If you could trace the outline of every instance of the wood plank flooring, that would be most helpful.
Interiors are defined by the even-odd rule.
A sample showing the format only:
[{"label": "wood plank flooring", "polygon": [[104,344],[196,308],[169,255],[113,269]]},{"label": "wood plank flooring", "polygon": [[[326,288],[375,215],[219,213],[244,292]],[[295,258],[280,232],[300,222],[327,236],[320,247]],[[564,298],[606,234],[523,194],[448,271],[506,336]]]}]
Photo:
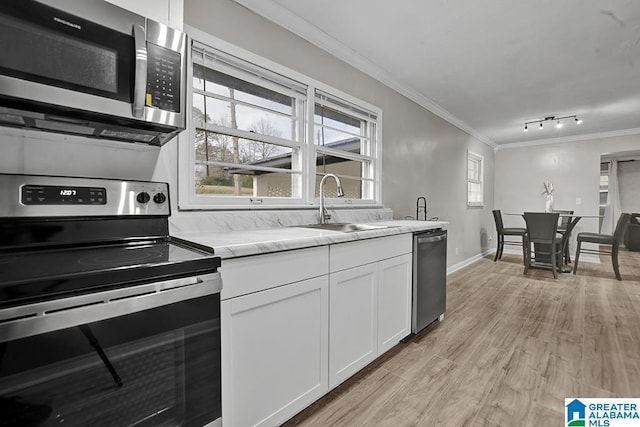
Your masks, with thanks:
[{"label": "wood plank flooring", "polygon": [[521,256],[506,254],[495,264],[489,256],[449,276],[447,310],[444,322],[436,322],[405,344],[400,344],[285,424],[289,426],[448,426],[564,425],[564,397],[640,397],[640,252],[621,251],[620,259],[622,282],[615,280],[610,258],[603,256],[601,264],[581,263],[577,275],[563,273],[555,281],[550,271],[534,269],[524,276]]}]

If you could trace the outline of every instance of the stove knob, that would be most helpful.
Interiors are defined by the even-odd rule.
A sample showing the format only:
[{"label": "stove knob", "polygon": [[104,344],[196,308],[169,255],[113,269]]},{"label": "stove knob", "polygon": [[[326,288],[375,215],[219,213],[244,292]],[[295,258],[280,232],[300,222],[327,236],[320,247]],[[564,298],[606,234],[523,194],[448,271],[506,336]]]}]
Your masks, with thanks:
[{"label": "stove knob", "polygon": [[136,198],[137,201],[142,204],[145,204],[149,202],[151,197],[150,197],[149,193],[142,191],[144,192],[138,193],[138,194]]},{"label": "stove knob", "polygon": [[161,193],[156,193],[153,198],[153,201],[158,204],[161,204],[165,202],[166,200],[167,199],[165,194]]}]

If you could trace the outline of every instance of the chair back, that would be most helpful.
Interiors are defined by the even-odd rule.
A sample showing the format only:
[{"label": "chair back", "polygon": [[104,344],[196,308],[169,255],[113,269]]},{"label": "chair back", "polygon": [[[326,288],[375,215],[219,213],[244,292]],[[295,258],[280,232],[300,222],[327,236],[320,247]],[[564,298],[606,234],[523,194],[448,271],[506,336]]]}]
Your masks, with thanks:
[{"label": "chair back", "polygon": [[503,223],[500,210],[494,210],[492,211],[494,218],[494,220],[496,225],[496,229],[498,233],[498,234],[502,233],[504,226],[503,228]]},{"label": "chair back", "polygon": [[551,212],[556,213],[558,213],[562,215],[564,215],[560,217],[560,223],[558,227],[559,230],[566,230],[571,222],[574,211],[572,210],[554,210]]},{"label": "chair back", "polygon": [[524,217],[527,228],[528,240],[533,243],[546,243],[551,244],[555,242],[558,225],[559,213],[524,212]]},{"label": "chair back", "polygon": [[[570,216],[572,217],[567,217],[569,220],[568,224],[563,228],[562,232],[568,236],[571,235],[572,232],[576,225],[578,221],[572,221],[574,217]],[[558,226],[558,230],[560,231],[560,226]],[[573,213],[573,210],[569,212]],[[565,222],[561,221],[561,224]]]},{"label": "chair back", "polygon": [[614,232],[613,239],[613,246],[617,248],[622,240],[625,234],[629,224],[631,218],[631,214],[627,213],[622,213],[619,218]]}]

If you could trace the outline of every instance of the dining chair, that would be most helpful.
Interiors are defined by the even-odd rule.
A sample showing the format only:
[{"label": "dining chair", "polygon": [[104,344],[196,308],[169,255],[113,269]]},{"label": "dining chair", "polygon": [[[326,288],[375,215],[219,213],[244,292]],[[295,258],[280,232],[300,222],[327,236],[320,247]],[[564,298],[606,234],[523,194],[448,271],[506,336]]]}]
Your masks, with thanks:
[{"label": "dining chair", "polygon": [[[571,263],[569,246],[568,243],[568,239],[570,235],[570,231],[567,230],[572,222],[574,211],[572,210],[554,210],[551,212],[556,212],[561,214],[560,219],[560,223],[558,226],[558,233],[562,235],[564,240],[567,242],[563,250],[563,258],[565,264]],[[565,240],[565,234],[567,235]]]},{"label": "dining chair", "polygon": [[[571,237],[571,233],[581,218],[579,217],[576,218],[572,217],[571,220],[566,227],[561,233],[558,228],[558,233],[561,237],[562,248],[562,252],[565,266],[570,263],[571,263],[570,254],[569,242]],[[568,270],[562,272],[570,272],[571,268],[567,266]]]},{"label": "dining chair", "polygon": [[531,243],[534,245],[534,254],[533,259],[538,265],[551,266],[553,277],[557,279],[558,261],[558,255],[562,255],[562,241],[558,239],[557,231],[558,225],[559,213],[525,212],[524,217],[527,229],[525,237],[525,261],[524,274],[527,274],[532,265]]},{"label": "dining chair", "polygon": [[[505,228],[503,225],[501,210],[492,210],[497,232],[497,246],[494,261],[495,262],[502,257],[504,245],[508,245],[523,246],[523,258],[524,256],[524,236],[526,233],[526,228],[511,227]],[[519,236],[522,240],[519,242],[505,240],[505,236]]]},{"label": "dining chair", "polygon": [[630,217],[629,225],[625,234],[624,245],[628,250],[636,252],[640,251],[640,213],[633,213]]},{"label": "dining chair", "polygon": [[[618,255],[620,244],[624,236],[630,221],[631,214],[627,213],[622,213],[619,218],[613,234],[614,235],[584,232],[578,234],[577,239],[577,248],[575,261],[573,271],[576,275],[580,254],[583,253],[602,255],[610,255],[612,260],[613,269],[617,280],[622,280],[619,270]],[[581,248],[583,242],[598,244],[598,249]],[[610,246],[610,248],[601,249],[602,245]]]}]

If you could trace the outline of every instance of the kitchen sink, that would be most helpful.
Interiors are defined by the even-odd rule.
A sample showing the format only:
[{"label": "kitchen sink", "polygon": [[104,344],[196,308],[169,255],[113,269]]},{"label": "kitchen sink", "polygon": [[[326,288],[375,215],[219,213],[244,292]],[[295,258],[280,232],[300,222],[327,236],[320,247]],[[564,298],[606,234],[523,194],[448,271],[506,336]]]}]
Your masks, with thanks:
[{"label": "kitchen sink", "polygon": [[395,226],[383,225],[372,225],[368,224],[348,223],[328,223],[326,224],[316,224],[302,225],[298,227],[335,231],[347,232],[353,232],[373,230],[391,228]]}]

